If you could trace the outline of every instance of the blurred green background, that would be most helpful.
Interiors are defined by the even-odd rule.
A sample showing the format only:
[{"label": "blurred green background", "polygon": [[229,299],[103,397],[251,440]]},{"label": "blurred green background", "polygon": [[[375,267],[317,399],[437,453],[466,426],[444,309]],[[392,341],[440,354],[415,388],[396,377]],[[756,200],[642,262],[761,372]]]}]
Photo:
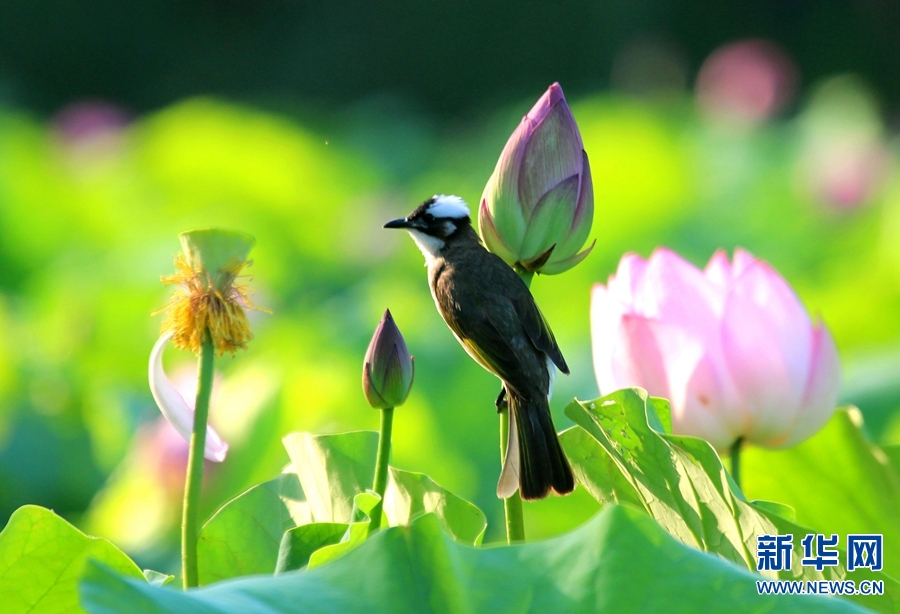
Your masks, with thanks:
[{"label": "blurred green background", "polygon": [[[560,276],[537,278],[531,286],[573,371],[557,381],[553,409],[558,429],[570,424],[561,412],[568,399],[596,397],[590,350],[588,303],[591,284],[606,281],[623,253],[668,245],[701,266],[717,248],[745,247],[775,265],[834,333],[844,364],[843,400],[860,405],[873,441],[900,443],[900,188],[895,120],[900,91],[900,56],[896,54],[897,4],[769,1],[739,6],[566,2],[554,6],[498,2],[448,5],[216,1],[111,3],[4,3],[0,8],[0,524],[22,503],[50,506],[88,532],[113,539],[144,566],[174,570],[186,445],[161,421],[146,384],[147,360],[170,292],[158,278],[172,272],[180,230],[213,225],[247,231],[257,238],[251,284],[257,302],[273,314],[252,313],[256,338],[247,352],[219,361],[212,420],[232,449],[225,463],[208,466],[207,513],[253,484],[271,478],[289,462],[280,439],[293,430],[324,432],[377,428],[378,414],[367,406],[360,389],[362,356],[384,308],[390,308],[416,358],[416,382],[409,402],[395,413],[394,464],[423,473],[483,508],[491,521],[487,541],[502,538],[502,507],[493,494],[498,471],[497,381],[467,358],[433,308],[419,251],[407,237],[380,228],[434,193],[455,193],[476,204],[501,149],[522,116],[553,80],[562,82],[581,128],[594,176],[596,249],[582,265]],[[529,535],[548,536],[580,524],[598,508],[580,492],[525,505]],[[193,356],[169,348],[166,369],[189,396],[194,374]]]}]

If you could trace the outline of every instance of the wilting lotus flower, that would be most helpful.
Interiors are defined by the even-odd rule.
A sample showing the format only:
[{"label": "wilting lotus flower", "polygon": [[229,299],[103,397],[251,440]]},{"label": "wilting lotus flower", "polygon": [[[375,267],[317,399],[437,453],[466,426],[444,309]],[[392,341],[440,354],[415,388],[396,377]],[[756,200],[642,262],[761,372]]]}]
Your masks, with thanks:
[{"label": "wilting lotus flower", "polygon": [[813,324],[793,291],[772,267],[743,250],[736,250],[732,264],[723,251],[716,252],[703,272],[667,249],[658,249],[647,262],[636,255],[626,255],[606,286],[598,284],[593,289],[591,311],[594,364],[600,391],[605,394],[622,387],[640,386],[671,401],[674,432],[705,438],[722,452],[740,438],[765,447],[787,447],[808,438],[827,422],[836,404],[840,377],[838,356],[831,336],[823,323]]},{"label": "wilting lotus flower", "polygon": [[397,407],[404,403],[410,391],[414,375],[414,361],[408,350],[404,340],[388,309],[384,315],[375,332],[365,355],[362,382],[364,394],[372,408],[385,409]]},{"label": "wilting lotus flower", "polygon": [[479,209],[479,227],[487,248],[514,267],[545,274],[557,274],[572,268],[587,256],[594,245],[579,253],[590,232],[593,216],[593,189],[588,161],[577,125],[559,84],[555,82],[537,102],[510,137],[484,190]]},{"label": "wilting lotus flower", "polygon": [[172,341],[179,349],[189,349],[199,354],[203,337],[208,332],[218,355],[245,348],[252,336],[246,312],[246,308],[255,308],[250,301],[247,287],[237,282],[243,270],[250,262],[247,257],[255,241],[251,236],[238,232],[212,228],[184,232],[179,235],[183,252],[175,258],[176,274],[162,277],[163,284],[181,286],[166,309],[169,314],[162,327],[163,332],[172,332]]},{"label": "wilting lotus flower", "polygon": [[[171,340],[176,347],[190,350],[199,355],[205,342],[211,345],[209,360],[214,352],[221,354],[243,349],[252,337],[246,312],[247,307],[252,308],[246,287],[236,281],[249,262],[247,258],[255,239],[243,233],[212,228],[184,232],[179,235],[183,252],[174,259],[178,273],[162,278],[163,283],[180,285],[167,308],[168,316],[162,326],[162,334],[151,352],[149,366],[149,382],[152,394],[162,413],[185,439],[190,441],[194,420],[194,406],[189,405],[164,374],[162,363],[162,354],[166,343]],[[228,447],[211,428],[207,428],[204,455],[208,459],[218,461],[224,460]]]},{"label": "wilting lotus flower", "polygon": [[[184,398],[167,377],[163,369],[162,358],[165,346],[174,333],[168,332],[161,337],[154,346],[150,356],[149,367],[149,381],[151,392],[157,404],[163,415],[186,441],[190,441],[194,419],[194,409]],[[208,460],[219,462],[224,461],[229,447],[209,425],[206,436],[204,455]]]}]

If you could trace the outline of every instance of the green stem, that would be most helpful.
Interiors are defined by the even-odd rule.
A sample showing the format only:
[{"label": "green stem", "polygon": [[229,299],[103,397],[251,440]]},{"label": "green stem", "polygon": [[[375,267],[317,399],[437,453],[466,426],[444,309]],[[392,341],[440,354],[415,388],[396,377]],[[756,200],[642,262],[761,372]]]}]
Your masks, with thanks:
[{"label": "green stem", "polygon": [[743,438],[737,438],[730,449],[731,469],[731,474],[732,478],[739,488],[741,487],[740,474],[740,454],[743,443]]},{"label": "green stem", "polygon": [[522,279],[526,286],[530,288],[531,282],[534,276],[534,272],[528,271],[520,266],[514,266],[513,269],[519,276]]},{"label": "green stem", "polygon": [[381,414],[380,431],[373,490],[379,495],[380,499],[373,509],[369,529],[369,535],[380,528],[382,517],[382,512],[388,477],[388,466],[390,457],[393,408],[383,408]]},{"label": "green stem", "polygon": [[[506,523],[507,540],[509,544],[525,541],[525,532],[522,503],[518,489],[513,495],[508,498],[504,499],[504,507]],[[500,411],[500,442],[501,464],[505,458],[508,441],[508,431],[509,425],[508,404],[504,403]]]},{"label": "green stem", "polygon": [[204,334],[198,368],[198,384],[194,417],[193,431],[191,435],[183,510],[182,543],[183,585],[185,589],[198,586],[197,545],[199,530],[199,507],[203,469],[206,434],[213,375],[214,348],[208,329]]}]

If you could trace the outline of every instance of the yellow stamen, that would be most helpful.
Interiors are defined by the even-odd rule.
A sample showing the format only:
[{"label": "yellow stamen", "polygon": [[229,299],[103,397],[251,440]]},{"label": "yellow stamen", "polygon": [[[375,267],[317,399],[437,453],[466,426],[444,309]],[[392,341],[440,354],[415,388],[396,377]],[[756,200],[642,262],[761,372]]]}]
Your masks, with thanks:
[{"label": "yellow stamen", "polygon": [[172,341],[176,347],[199,353],[204,331],[209,330],[216,352],[220,357],[227,351],[233,355],[238,349],[245,349],[247,343],[252,337],[246,309],[266,311],[255,306],[250,302],[247,286],[235,282],[243,268],[249,265],[249,261],[240,262],[227,270],[224,281],[217,287],[213,286],[209,273],[202,269],[193,267],[182,254],[175,258],[176,274],[161,277],[163,284],[183,286],[175,292],[170,304],[163,310],[169,313],[162,325],[162,333],[173,331]]}]

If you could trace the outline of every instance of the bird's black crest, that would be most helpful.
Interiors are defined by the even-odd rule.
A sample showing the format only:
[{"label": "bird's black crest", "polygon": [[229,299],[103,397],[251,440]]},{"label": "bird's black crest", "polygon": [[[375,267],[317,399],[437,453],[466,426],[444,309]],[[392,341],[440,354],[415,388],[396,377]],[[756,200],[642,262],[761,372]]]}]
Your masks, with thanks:
[{"label": "bird's black crest", "polygon": [[428,207],[434,203],[437,197],[435,196],[428,199],[423,202],[410,213],[407,217],[407,219],[414,219],[422,216],[426,211]]}]

